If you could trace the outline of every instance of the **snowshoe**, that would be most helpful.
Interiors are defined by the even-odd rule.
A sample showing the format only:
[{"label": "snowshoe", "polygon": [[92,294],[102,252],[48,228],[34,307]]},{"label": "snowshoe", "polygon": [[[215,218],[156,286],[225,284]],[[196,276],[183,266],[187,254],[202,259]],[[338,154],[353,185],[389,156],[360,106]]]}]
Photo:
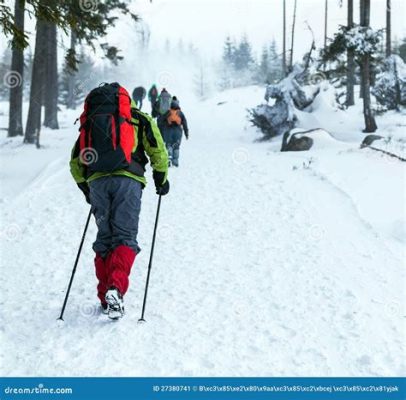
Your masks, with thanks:
[{"label": "snowshoe", "polygon": [[117,320],[123,317],[124,315],[124,306],[123,297],[117,288],[113,287],[111,287],[107,292],[105,296],[106,301],[108,304],[108,317],[113,320]]}]

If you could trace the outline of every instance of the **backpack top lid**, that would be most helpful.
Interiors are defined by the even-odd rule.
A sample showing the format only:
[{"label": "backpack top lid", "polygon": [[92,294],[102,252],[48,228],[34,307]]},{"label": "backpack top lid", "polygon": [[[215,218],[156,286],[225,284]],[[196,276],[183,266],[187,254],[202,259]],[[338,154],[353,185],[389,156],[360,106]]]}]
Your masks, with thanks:
[{"label": "backpack top lid", "polygon": [[96,114],[104,114],[117,113],[122,117],[126,119],[130,119],[130,101],[131,99],[126,89],[117,82],[113,82],[111,83],[103,83],[89,92],[85,101],[85,109],[81,119],[81,124],[84,123],[85,119]]},{"label": "backpack top lid", "polygon": [[182,121],[179,111],[181,110],[172,108],[168,111],[167,119],[167,123],[171,126],[172,125],[181,125]]}]

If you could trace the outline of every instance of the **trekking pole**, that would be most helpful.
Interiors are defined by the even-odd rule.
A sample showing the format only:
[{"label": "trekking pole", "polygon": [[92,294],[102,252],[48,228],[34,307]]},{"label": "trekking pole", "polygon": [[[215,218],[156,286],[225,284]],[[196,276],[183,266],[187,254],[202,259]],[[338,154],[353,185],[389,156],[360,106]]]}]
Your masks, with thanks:
[{"label": "trekking pole", "polygon": [[149,284],[150,275],[152,264],[154,250],[157,227],[160,209],[162,195],[160,193],[159,197],[156,216],[154,229],[152,242],[150,256],[147,275],[143,304],[141,317],[138,321],[139,323],[142,322],[146,322],[144,318],[147,296]]},{"label": "trekking pole", "polygon": [[92,207],[89,212],[84,230],[78,251],[74,265],[69,283],[67,291],[62,308],[61,313],[58,319],[63,321],[63,316],[67,302],[74,277],[78,263],[81,252],[86,234],[88,227],[91,215],[92,215]]}]

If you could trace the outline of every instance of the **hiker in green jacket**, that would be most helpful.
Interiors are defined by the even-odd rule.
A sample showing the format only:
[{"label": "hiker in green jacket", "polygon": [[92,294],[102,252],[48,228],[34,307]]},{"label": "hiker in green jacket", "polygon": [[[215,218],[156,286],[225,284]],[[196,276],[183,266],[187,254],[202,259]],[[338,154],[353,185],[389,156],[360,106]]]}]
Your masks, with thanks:
[{"label": "hiker in green jacket", "polygon": [[[98,295],[103,311],[112,319],[122,318],[124,311],[123,297],[128,288],[131,268],[137,254],[140,250],[137,240],[139,215],[141,207],[142,190],[147,183],[144,174],[148,158],[151,163],[157,194],[164,195],[169,192],[168,171],[168,156],[160,131],[151,117],[136,108],[133,100],[130,105],[123,88],[107,84],[103,89],[103,109],[102,113],[91,114],[92,100],[98,93],[91,98],[93,90],[86,100],[88,104],[81,118],[81,133],[72,150],[70,168],[73,178],[91,205],[98,229],[97,237],[92,249],[96,252],[95,263],[96,275],[98,279]],[[132,119],[121,123],[119,134],[121,139],[117,140],[117,132],[112,121],[103,126],[108,106],[105,99],[113,99],[120,97],[119,113]],[[125,151],[125,146],[131,145],[129,152],[129,162],[127,167],[107,170],[107,165],[112,162],[108,158],[117,155],[117,142]],[[106,133],[112,131],[112,144],[114,151],[106,152]],[[86,118],[92,118],[90,131],[86,131]],[[102,142],[97,137],[98,125],[103,136]],[[89,155],[93,152],[93,164],[89,163]],[[113,95],[118,89],[121,96]],[[116,110],[118,105],[114,105],[111,110]],[[112,112],[112,120],[116,114]],[[91,137],[91,148],[89,143]]]}]

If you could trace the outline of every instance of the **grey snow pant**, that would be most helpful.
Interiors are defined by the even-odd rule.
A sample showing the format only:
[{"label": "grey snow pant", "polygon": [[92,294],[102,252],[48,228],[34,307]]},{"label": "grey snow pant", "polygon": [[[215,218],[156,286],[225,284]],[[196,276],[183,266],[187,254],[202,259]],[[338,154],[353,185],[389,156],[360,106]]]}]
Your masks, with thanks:
[{"label": "grey snow pant", "polygon": [[173,165],[177,166],[179,165],[179,161],[180,147],[182,139],[182,131],[181,127],[168,127],[164,129],[163,134],[164,141],[166,145],[168,153],[169,159]]},{"label": "grey snow pant", "polygon": [[90,182],[90,200],[98,229],[97,238],[93,245],[93,250],[104,258],[112,250],[121,245],[128,246],[138,254],[140,250],[137,242],[137,238],[139,218],[141,207],[142,187],[141,183],[131,178],[123,176],[109,176],[96,179]]}]

